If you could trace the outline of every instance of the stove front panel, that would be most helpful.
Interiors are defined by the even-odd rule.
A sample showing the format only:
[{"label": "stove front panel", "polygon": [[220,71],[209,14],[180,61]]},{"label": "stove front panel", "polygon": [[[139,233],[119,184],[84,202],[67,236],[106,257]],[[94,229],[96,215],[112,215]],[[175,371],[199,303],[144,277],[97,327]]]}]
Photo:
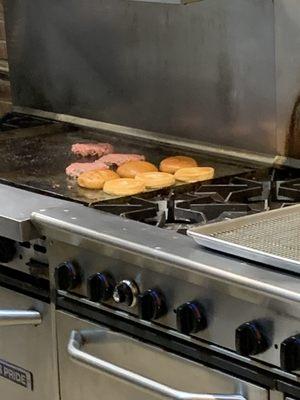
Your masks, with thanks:
[{"label": "stove front panel", "polygon": [[[177,268],[170,269],[166,273],[166,266],[154,258],[150,260],[134,254],[116,252],[114,248],[107,247],[105,253],[88,250],[75,246],[54,242],[50,247],[49,254],[52,271],[51,276],[61,268],[62,263],[70,261],[69,268],[72,264],[77,273],[73,281],[73,289],[60,290],[60,295],[69,296],[88,305],[114,313],[123,318],[130,318],[138,322],[159,329],[168,329],[170,333],[181,337],[187,340],[191,338],[200,339],[202,343],[214,344],[220,349],[226,349],[236,353],[237,347],[247,345],[247,335],[252,328],[258,330],[266,340],[258,349],[258,353],[253,355],[252,359],[266,363],[273,367],[280,368],[280,346],[284,340],[299,332],[300,306],[295,303],[280,301],[265,295],[259,294],[252,290],[221,282],[207,276],[194,273],[181,271]],[[130,308],[125,302],[117,303],[121,299],[111,292],[105,301],[91,299],[88,289],[90,277],[93,277],[95,286],[99,288],[99,275],[95,278],[98,273],[110,275],[113,280],[112,286],[136,284],[139,293],[145,295],[151,289],[152,301],[155,296],[166,301],[167,312],[145,322],[153,303],[149,304],[149,297],[145,296],[143,306],[134,305]],[[190,323],[189,318],[195,318],[195,311],[192,307],[196,304],[205,319],[194,331],[186,332]],[[67,288],[63,285],[68,274],[63,274],[58,280],[56,288]],[[120,296],[124,295],[122,287]],[[283,279],[290,279],[282,275]]]}]

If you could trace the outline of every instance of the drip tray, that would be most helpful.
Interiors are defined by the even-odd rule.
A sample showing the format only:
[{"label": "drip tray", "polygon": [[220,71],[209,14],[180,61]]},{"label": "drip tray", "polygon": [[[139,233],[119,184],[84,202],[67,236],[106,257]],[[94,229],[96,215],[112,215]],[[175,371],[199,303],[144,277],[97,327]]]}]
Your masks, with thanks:
[{"label": "drip tray", "polygon": [[234,255],[274,267],[295,272],[300,273],[300,205],[296,205],[271,211],[264,212],[235,219],[198,227],[188,230],[188,235],[192,237],[197,243],[205,247],[225,253]]}]

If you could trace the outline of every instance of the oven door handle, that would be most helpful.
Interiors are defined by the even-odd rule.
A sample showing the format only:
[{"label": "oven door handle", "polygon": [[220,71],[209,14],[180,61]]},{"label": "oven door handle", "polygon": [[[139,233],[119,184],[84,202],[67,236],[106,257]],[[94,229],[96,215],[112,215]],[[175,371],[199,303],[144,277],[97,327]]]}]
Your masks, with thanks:
[{"label": "oven door handle", "polygon": [[68,345],[68,353],[71,359],[84,366],[99,372],[107,374],[154,394],[159,396],[164,399],[181,400],[246,400],[242,395],[234,394],[230,395],[220,394],[197,394],[180,391],[167,386],[145,377],[106,361],[91,355],[83,351],[82,349],[85,344],[92,343],[101,343],[101,337],[107,337],[110,331],[102,330],[104,331],[98,330],[93,331],[89,330],[77,331],[73,330],[71,333]]},{"label": "oven door handle", "polygon": [[23,325],[40,325],[42,321],[42,319],[41,315],[38,311],[30,310],[26,311],[20,310],[0,310],[0,327],[8,326]]}]

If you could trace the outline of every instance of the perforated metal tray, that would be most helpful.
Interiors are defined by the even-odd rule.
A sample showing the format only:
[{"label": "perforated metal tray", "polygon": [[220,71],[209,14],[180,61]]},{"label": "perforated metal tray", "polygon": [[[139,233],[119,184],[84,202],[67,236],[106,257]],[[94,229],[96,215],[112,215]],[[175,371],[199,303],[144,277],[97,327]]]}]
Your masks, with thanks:
[{"label": "perforated metal tray", "polygon": [[188,231],[188,235],[192,237],[199,244],[208,248],[266,264],[270,266],[295,272],[300,272],[300,205],[296,205],[280,209],[247,216],[235,219],[198,227]]}]

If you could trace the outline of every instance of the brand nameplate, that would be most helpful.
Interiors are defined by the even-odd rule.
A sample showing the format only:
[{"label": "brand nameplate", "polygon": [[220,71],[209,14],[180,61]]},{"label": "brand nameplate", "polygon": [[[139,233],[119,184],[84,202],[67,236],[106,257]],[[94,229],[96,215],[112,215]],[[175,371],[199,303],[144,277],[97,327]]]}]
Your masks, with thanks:
[{"label": "brand nameplate", "polygon": [[33,378],[32,373],[17,366],[9,363],[6,361],[0,359],[0,377],[2,377],[12,382],[30,390],[33,390]]}]

